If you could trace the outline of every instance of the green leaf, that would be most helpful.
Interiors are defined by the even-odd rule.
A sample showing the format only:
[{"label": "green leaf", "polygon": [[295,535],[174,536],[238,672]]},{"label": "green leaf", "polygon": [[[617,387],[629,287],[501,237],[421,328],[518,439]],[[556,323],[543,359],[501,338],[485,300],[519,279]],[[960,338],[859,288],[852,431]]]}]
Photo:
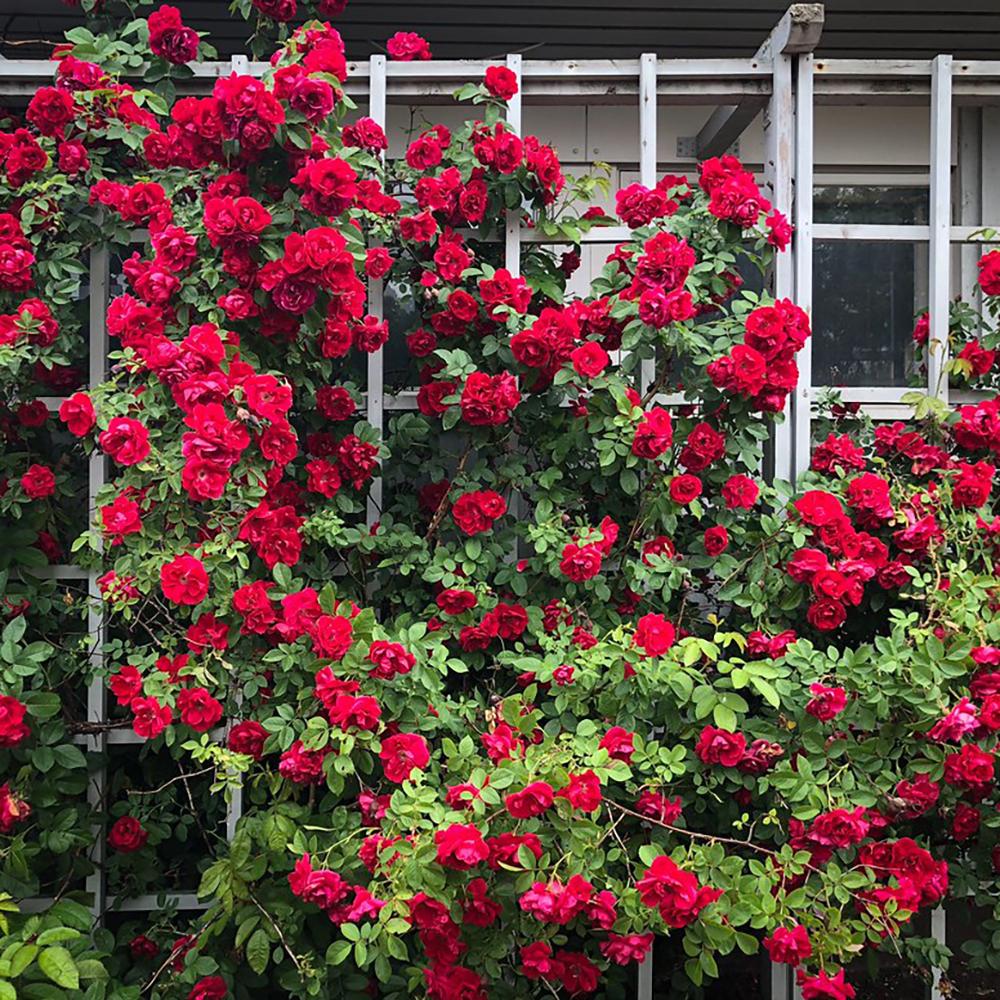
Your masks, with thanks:
[{"label": "green leaf", "polygon": [[725,705],[719,703],[714,706],[712,714],[714,721],[717,726],[730,732],[734,732],[737,727],[737,718],[734,712]]},{"label": "green leaf", "polygon": [[270,953],[270,942],[266,933],[262,928],[258,928],[251,937],[246,947],[246,957],[251,969],[258,974],[263,974],[267,966]]},{"label": "green leaf", "polygon": [[331,944],[327,950],[325,958],[327,965],[335,966],[341,964],[345,960],[352,950],[352,946],[351,942],[344,940],[340,940]]},{"label": "green leaf", "polygon": [[63,947],[55,946],[47,948],[39,955],[38,964],[42,971],[54,982],[63,988],[75,990],[79,989],[79,975],[71,954]]},{"label": "green leaf", "polygon": [[37,944],[44,947],[45,946],[78,939],[82,934],[75,929],[62,927],[57,927],[48,929],[40,934],[37,939]]}]

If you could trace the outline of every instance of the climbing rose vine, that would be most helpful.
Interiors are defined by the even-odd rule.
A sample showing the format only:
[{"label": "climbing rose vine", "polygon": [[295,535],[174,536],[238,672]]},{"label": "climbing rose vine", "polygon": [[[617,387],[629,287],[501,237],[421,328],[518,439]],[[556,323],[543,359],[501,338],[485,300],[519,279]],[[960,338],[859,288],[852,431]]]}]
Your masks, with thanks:
[{"label": "climbing rose vine", "polygon": [[[387,136],[344,95],[348,67],[337,30],[319,21],[291,31],[263,78],[220,76],[208,96],[172,96],[205,43],[166,5],[115,39],[77,28],[54,56],[54,79],[3,132],[0,237],[3,572],[0,716],[0,994],[44,997],[432,997],[620,996],[658,937],[680,995],[717,975],[720,958],[759,950],[795,969],[807,1000],[854,997],[846,965],[868,949],[897,948],[926,971],[949,956],[912,931],[918,915],[953,895],[990,900],[999,856],[995,753],[1000,722],[1000,642],[994,562],[1000,525],[990,512],[1000,434],[1000,401],[987,397],[956,410],[920,399],[913,424],[873,425],[842,404],[832,410],[809,472],[795,489],[763,475],[765,447],[796,379],[810,320],[793,302],[755,291],[792,232],[732,156],[616,193],[614,213],[574,206],[600,192],[595,180],[567,181],[553,148],[503,123],[518,81],[502,66],[459,90],[469,123],[415,129],[401,158],[386,160]],[[614,224],[629,228],[583,299],[565,295],[581,234]],[[367,359],[381,351],[389,395],[382,428],[367,422]],[[515,274],[501,249],[506,213],[533,230]],[[993,250],[979,266],[988,312],[1000,294],[1000,255]],[[91,928],[92,874],[100,867],[112,898],[101,927]],[[110,340],[106,367],[88,364],[88,337],[103,313]],[[424,40],[402,31],[389,44],[395,58],[429,57]],[[119,909],[141,893],[162,899],[149,917]],[[93,586],[48,569],[72,562],[92,572]],[[973,960],[996,962],[989,919]],[[88,511],[87,478],[103,467],[108,481]],[[204,908],[179,912],[169,897],[197,891]],[[26,897],[56,899],[41,915],[17,912]],[[369,283],[381,282],[387,320],[371,310]],[[98,679],[111,722],[101,722],[88,683]],[[243,815],[227,832],[227,801],[239,796]],[[109,302],[97,298],[102,267],[112,275]],[[282,20],[296,5],[255,4]],[[103,798],[87,774],[105,768]]]}]

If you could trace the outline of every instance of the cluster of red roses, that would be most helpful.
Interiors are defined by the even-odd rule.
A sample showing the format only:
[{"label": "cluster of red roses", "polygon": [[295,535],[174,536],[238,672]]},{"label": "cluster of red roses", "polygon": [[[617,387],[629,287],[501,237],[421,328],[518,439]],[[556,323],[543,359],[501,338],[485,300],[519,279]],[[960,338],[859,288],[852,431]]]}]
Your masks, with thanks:
[{"label": "cluster of red roses", "polygon": [[163,5],[148,16],[149,46],[152,53],[175,65],[183,65],[197,58],[199,41],[197,32],[182,24],[181,13],[175,6]]},{"label": "cluster of red roses", "polygon": [[791,239],[792,229],[786,218],[778,210],[773,210],[771,204],[761,193],[752,174],[746,170],[738,159],[730,154],[705,160],[699,167],[699,185],[710,197],[709,210],[717,219],[734,223],[744,230],[758,225],[761,215],[766,215],[765,225],[769,231],[768,242],[780,250],[785,249]]},{"label": "cluster of red roses", "polygon": [[743,343],[735,346],[729,354],[710,363],[707,372],[718,389],[750,399],[751,409],[772,413],[780,412],[787,396],[798,382],[798,370],[794,359],[810,334],[808,316],[790,300],[781,299],[771,306],[763,306],[753,310],[746,317]]}]

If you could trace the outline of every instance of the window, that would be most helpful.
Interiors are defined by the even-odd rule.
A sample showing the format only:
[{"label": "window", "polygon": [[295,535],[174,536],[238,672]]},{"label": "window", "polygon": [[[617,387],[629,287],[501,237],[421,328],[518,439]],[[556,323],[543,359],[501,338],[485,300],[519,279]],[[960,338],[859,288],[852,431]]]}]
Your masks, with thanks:
[{"label": "window", "polygon": [[[927,244],[866,242],[861,240],[817,241],[814,247],[814,329],[812,385],[823,386],[906,386],[913,369],[912,334],[915,314],[926,306]],[[815,223],[898,225],[926,224],[928,220],[928,189],[922,186],[830,185],[815,188],[814,215]]]}]

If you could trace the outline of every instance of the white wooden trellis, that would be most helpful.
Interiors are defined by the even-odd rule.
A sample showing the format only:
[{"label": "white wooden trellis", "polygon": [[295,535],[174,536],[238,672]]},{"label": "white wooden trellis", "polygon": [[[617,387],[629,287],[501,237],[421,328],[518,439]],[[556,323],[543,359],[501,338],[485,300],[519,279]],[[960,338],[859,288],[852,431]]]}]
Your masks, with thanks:
[{"label": "white wooden trellis", "polygon": [[[794,221],[795,235],[791,251],[777,259],[774,276],[774,294],[792,297],[811,313],[814,241],[927,242],[931,327],[927,390],[947,401],[947,313],[953,245],[968,245],[985,225],[1000,229],[1000,196],[986,184],[985,166],[1000,160],[1000,61],[956,60],[945,54],[931,60],[820,60],[813,55],[823,18],[820,4],[793,5],[752,59],[659,59],[652,52],[633,60],[526,61],[511,53],[505,62],[518,78],[519,91],[508,107],[508,123],[520,133],[523,104],[634,104],[638,111],[638,168],[641,182],[652,187],[657,175],[657,110],[665,105],[697,105],[715,108],[695,140],[700,156],[723,153],[762,109],[765,115],[765,176],[773,203]],[[929,225],[813,224],[814,114],[817,104],[865,104],[922,103],[931,110]],[[368,114],[385,129],[387,103],[445,104],[459,83],[481,78],[490,60],[467,60],[391,63],[375,55],[366,63],[350,63],[347,93],[368,106]],[[793,480],[808,467],[813,400],[821,389],[811,383],[811,340],[798,356],[801,378],[774,438],[774,468],[779,477]],[[91,253],[89,378],[92,385],[103,379],[107,346],[105,314],[109,291],[109,254],[104,247]],[[976,162],[960,161],[964,192],[970,182],[979,186],[978,198],[963,198],[960,225],[952,225],[952,108],[982,106],[977,142],[961,146],[974,151]],[[367,358],[366,419],[381,431],[385,411],[415,409],[415,392],[385,393],[382,353]],[[52,79],[51,61],[0,59],[0,98],[26,98]],[[86,883],[97,921],[110,907],[126,912],[156,911],[157,897],[108,898],[102,867],[105,830],[96,830],[92,856],[98,868]],[[178,85],[183,92],[206,93],[215,79],[234,71],[262,76],[270,66],[235,55],[231,61],[197,65],[194,77]],[[94,607],[87,619],[95,667],[102,663],[106,629],[99,605],[95,576],[66,565],[50,567],[47,574],[60,579],[86,579]],[[904,388],[860,386],[841,390],[845,400],[859,402],[875,415],[902,415]],[[519,275],[522,244],[551,241],[521,223],[519,211],[509,211],[503,235],[505,267]],[[130,730],[109,730],[76,737],[89,753],[104,753],[109,746],[142,743]],[[104,682],[95,681],[88,690],[87,722],[107,723]],[[771,967],[771,1000],[786,1000],[799,994],[784,966]],[[103,458],[93,457],[88,468],[88,512],[92,517],[105,472]],[[582,236],[583,243],[612,245],[629,237],[625,226],[598,228]],[[639,970],[637,1000],[651,1000],[654,992],[651,958]],[[380,319],[383,314],[383,280],[369,280],[369,310]],[[382,480],[374,480],[366,509],[369,525],[380,517]],[[242,790],[235,790],[227,812],[227,832],[231,838],[242,811]],[[93,804],[104,803],[106,774],[96,769],[88,793]],[[169,898],[182,911],[204,907],[193,893],[176,893]],[[932,913],[932,935],[943,944],[946,930],[943,908]],[[655,380],[655,361],[641,365],[640,382],[644,391]],[[24,900],[25,910],[43,909],[47,899]],[[931,988],[931,1000],[942,1000],[937,977]],[[676,396],[661,395],[658,403],[678,403]],[[43,396],[55,410],[63,399]]]}]

